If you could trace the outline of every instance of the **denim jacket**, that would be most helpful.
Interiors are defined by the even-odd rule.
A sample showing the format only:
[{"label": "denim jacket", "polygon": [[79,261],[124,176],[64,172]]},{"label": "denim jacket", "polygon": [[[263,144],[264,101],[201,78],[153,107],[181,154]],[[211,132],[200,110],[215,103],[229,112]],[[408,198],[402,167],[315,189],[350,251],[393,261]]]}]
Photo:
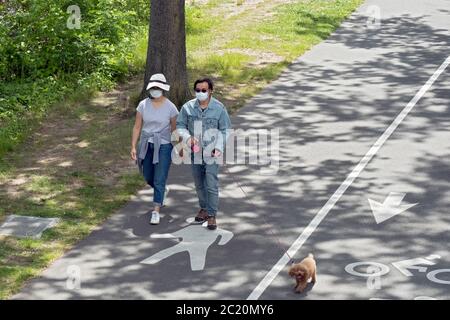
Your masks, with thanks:
[{"label": "denim jacket", "polygon": [[153,160],[153,164],[157,164],[159,161],[159,151],[161,143],[161,136],[160,132],[156,133],[149,133],[143,130],[142,129],[140,136],[139,142],[137,148],[137,159],[135,162],[138,167],[140,173],[143,175],[143,162],[146,156],[148,149],[148,143],[149,145],[148,139],[153,136],[154,145]]},{"label": "denim jacket", "polygon": [[[191,100],[184,104],[178,116],[176,128],[184,143],[192,136],[193,136],[200,140],[203,148],[207,147],[209,144],[213,143],[214,148],[222,152],[224,151],[227,139],[229,135],[228,129],[231,129],[231,122],[227,111],[224,105],[216,99],[212,97],[207,108],[202,111],[197,99]],[[194,127],[198,128],[201,124],[201,130],[194,131]],[[198,136],[200,132],[197,131],[201,131],[201,136]]]}]

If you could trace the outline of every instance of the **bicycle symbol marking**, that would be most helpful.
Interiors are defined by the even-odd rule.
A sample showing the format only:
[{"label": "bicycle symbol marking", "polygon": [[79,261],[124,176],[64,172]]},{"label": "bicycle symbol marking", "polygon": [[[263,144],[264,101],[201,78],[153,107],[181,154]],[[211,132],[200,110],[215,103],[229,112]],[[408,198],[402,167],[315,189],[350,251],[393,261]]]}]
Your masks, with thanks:
[{"label": "bicycle symbol marking", "polygon": [[[431,255],[425,258],[417,258],[404,260],[390,263],[404,275],[408,277],[414,276],[410,270],[416,270],[423,273],[427,272],[426,276],[429,281],[440,284],[450,285],[450,280],[441,279],[443,274],[450,274],[450,269],[436,269],[428,272],[428,267],[436,264],[433,260],[439,259],[442,257],[438,255]],[[370,261],[362,261],[348,264],[345,268],[346,272],[354,276],[367,278],[368,288],[370,280],[373,284],[374,279],[378,278],[379,279],[390,272],[389,266],[381,263]],[[357,271],[356,268],[366,266],[367,268],[365,272]],[[376,289],[380,288],[379,282]]]},{"label": "bicycle symbol marking", "polygon": [[439,279],[436,277],[438,274],[445,273],[449,273],[450,275],[450,269],[439,269],[432,271],[427,274],[427,277],[430,281],[441,284],[445,284],[450,285],[450,281]]},{"label": "bicycle symbol marking", "polygon": [[[389,267],[383,264],[375,262],[369,261],[365,262],[358,262],[352,263],[346,266],[345,269],[346,272],[352,275],[362,277],[380,277],[388,273],[389,273],[390,269]],[[372,267],[372,270],[380,270],[377,272],[369,272],[369,271],[365,273],[359,272],[355,270],[358,266],[359,267],[364,265],[368,265],[368,269]]]}]

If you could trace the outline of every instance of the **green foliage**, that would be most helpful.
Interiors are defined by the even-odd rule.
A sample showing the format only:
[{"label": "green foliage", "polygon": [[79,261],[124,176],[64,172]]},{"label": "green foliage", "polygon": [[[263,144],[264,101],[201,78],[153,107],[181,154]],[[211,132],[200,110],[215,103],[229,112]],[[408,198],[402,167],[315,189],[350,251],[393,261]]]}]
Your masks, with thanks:
[{"label": "green foliage", "polygon": [[68,21],[72,13],[68,11],[68,7],[74,4],[72,0],[10,0],[0,6],[0,80],[2,84],[0,88],[0,156],[11,149],[25,137],[37,120],[43,117],[51,105],[69,94],[83,94],[87,91],[110,88],[114,81],[123,79],[131,73],[139,70],[144,66],[148,24],[149,4],[148,0],[79,0],[75,3],[79,6],[81,15],[80,28],[68,28]]},{"label": "green foliage", "polygon": [[98,89],[104,89],[111,88],[113,84],[112,80],[105,79],[101,73],[94,72],[89,75],[74,74],[55,76],[31,80],[26,80],[19,82],[9,82],[3,83],[0,87],[0,157],[7,152],[10,151],[31,132],[39,122],[49,111],[49,106],[65,97],[72,95],[82,96],[87,95]]},{"label": "green foliage", "polygon": [[[0,80],[9,81],[17,79],[42,78],[61,73],[90,73],[96,71],[100,71],[112,77],[126,73],[126,69],[120,63],[128,53],[127,46],[123,45],[129,42],[129,35],[136,31],[138,26],[146,23],[142,16],[143,12],[148,13],[148,4],[143,1],[103,0],[92,1],[84,0],[76,1],[81,13],[80,28],[68,28],[71,14],[66,11],[73,2],[69,0],[11,0],[1,7],[0,34],[3,40],[0,46]],[[132,7],[133,2],[136,7]]]},{"label": "green foliage", "polygon": [[185,14],[186,16],[185,27],[186,25],[186,35],[198,35],[203,33],[208,32],[209,28],[213,25],[214,21],[211,17],[207,16],[202,9],[202,7],[197,6],[186,6]]}]

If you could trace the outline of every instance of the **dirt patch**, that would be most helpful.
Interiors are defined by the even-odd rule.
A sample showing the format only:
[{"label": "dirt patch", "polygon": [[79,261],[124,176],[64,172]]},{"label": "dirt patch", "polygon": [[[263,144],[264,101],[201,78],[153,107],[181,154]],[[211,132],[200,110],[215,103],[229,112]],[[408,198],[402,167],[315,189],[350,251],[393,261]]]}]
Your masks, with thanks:
[{"label": "dirt patch", "polygon": [[[254,21],[263,17],[272,16],[274,12],[272,9],[281,4],[285,4],[294,2],[294,0],[243,0],[241,1],[237,0],[233,2],[226,2],[220,5],[219,9],[222,15],[227,19],[238,15],[247,11],[252,12],[250,19]],[[242,24],[238,25],[242,27]]]},{"label": "dirt patch", "polygon": [[252,49],[247,49],[234,48],[230,49],[216,50],[216,54],[222,55],[226,53],[237,53],[246,55],[252,57],[252,61],[248,63],[248,66],[254,68],[262,68],[268,65],[284,61],[284,58],[274,53],[270,52],[266,52]]},{"label": "dirt patch", "polygon": [[187,0],[186,3],[186,4],[191,5],[203,5],[208,3],[210,1],[208,0]]}]

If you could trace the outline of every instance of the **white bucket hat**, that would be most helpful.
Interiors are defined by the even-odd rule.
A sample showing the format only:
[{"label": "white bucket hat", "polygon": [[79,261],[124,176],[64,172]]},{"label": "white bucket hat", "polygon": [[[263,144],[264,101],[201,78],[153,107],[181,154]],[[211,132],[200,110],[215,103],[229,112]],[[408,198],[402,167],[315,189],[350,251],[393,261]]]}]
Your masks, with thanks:
[{"label": "white bucket hat", "polygon": [[165,91],[169,91],[170,89],[170,85],[168,84],[164,75],[160,73],[159,73],[151,76],[150,81],[147,86],[147,90],[153,87],[157,87],[160,88]]}]

